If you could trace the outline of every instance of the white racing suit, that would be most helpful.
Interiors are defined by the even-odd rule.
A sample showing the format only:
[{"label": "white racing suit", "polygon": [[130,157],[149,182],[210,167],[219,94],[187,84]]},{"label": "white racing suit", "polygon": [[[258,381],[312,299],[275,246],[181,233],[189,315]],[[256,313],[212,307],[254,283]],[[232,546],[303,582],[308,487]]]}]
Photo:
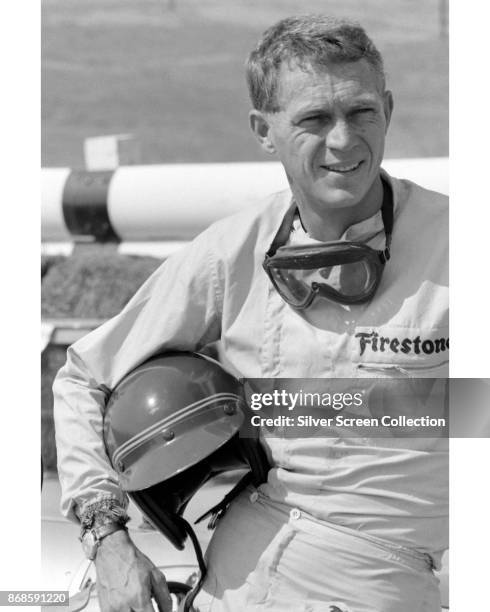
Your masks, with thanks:
[{"label": "white racing suit", "polygon": [[[127,503],[106,456],[102,439],[102,417],[107,394],[128,372],[154,354],[167,349],[195,351],[220,339],[224,363],[235,375],[248,378],[446,377],[448,373],[448,257],[447,198],[408,182],[389,178],[394,194],[394,226],[391,255],[375,297],[368,304],[345,307],[317,298],[306,312],[290,308],[276,292],[262,268],[262,261],[290,204],[290,192],[275,194],[266,205],[251,208],[214,224],[187,247],[167,260],[148,280],[120,314],[69,348],[67,361],[55,381],[55,415],[63,513],[73,517],[75,506],[82,512],[101,499],[112,498]],[[263,438],[273,467],[259,491],[245,491],[221,520],[208,551],[209,577],[197,604],[202,611],[272,610],[378,612],[433,612],[438,610],[437,584],[432,572],[447,545],[448,481],[447,440],[428,438]],[[342,238],[367,242],[372,248],[384,249],[383,224],[379,213],[349,228]],[[300,226],[294,227],[291,242],[309,241]]]}]

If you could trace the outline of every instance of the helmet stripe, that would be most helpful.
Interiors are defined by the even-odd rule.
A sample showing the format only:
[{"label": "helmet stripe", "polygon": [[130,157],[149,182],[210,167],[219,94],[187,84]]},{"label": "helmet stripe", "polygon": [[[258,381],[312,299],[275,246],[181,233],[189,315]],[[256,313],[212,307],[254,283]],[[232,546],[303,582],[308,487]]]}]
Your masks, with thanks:
[{"label": "helmet stripe", "polygon": [[198,401],[183,408],[171,415],[160,420],[127,441],[123,444],[113,453],[112,460],[113,465],[115,465],[129,454],[152,438],[161,433],[162,430],[167,428],[182,420],[182,417],[187,417],[193,414],[203,411],[210,405],[229,401],[244,400],[240,396],[230,393],[218,393]]}]

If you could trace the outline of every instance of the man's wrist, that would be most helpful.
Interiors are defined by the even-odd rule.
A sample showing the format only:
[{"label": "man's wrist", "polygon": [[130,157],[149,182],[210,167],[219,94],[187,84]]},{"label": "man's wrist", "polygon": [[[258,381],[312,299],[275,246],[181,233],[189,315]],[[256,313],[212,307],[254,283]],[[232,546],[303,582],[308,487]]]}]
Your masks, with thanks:
[{"label": "man's wrist", "polygon": [[114,523],[108,523],[91,529],[85,530],[80,539],[85,554],[88,559],[93,561],[97,554],[99,548],[105,539],[117,533],[122,532],[127,533],[127,530],[125,526],[112,522]]},{"label": "man's wrist", "polygon": [[101,541],[100,540],[99,548],[109,548],[123,544],[132,543],[132,541],[129,535],[127,528],[124,528],[114,532],[106,537]]}]

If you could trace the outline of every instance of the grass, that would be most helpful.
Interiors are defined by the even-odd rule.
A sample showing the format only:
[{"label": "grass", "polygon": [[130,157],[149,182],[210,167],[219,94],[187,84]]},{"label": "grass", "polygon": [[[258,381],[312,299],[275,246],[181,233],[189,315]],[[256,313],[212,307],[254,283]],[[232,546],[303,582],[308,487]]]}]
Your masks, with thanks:
[{"label": "grass", "polygon": [[42,316],[46,318],[108,318],[117,314],[124,306],[148,277],[160,264],[160,260],[150,257],[123,256],[116,253],[105,253],[103,247],[94,246],[89,248],[89,252],[74,254],[68,258],[59,258],[52,263],[43,277],[41,289]]},{"label": "grass", "polygon": [[[42,77],[43,81],[42,130],[42,163],[46,166],[83,166],[83,139],[90,136],[127,132],[134,134],[141,144],[142,163],[241,161],[265,159],[249,132],[247,125],[248,101],[243,75],[243,61],[263,30],[277,19],[300,11],[340,13],[338,0],[307,0],[300,3],[290,0],[175,0],[176,10],[171,10],[166,0],[44,0],[42,4]],[[448,59],[447,42],[439,33],[438,0],[342,0],[341,14],[360,20],[372,36],[385,58],[389,86],[394,91],[396,107],[385,153],[390,157],[448,155]]]}]

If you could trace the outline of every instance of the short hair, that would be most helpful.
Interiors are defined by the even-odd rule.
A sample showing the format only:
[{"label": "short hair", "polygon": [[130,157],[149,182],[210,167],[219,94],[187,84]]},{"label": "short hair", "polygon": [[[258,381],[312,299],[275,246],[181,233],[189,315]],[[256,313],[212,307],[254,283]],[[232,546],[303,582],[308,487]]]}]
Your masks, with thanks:
[{"label": "short hair", "polygon": [[380,79],[382,91],[385,87],[385,77],[382,56],[364,30],[358,23],[344,19],[338,19],[325,15],[304,15],[285,18],[278,22],[265,31],[257,46],[250,54],[246,63],[246,75],[250,98],[255,109],[267,112],[276,112],[280,110],[277,95],[279,71],[285,61],[291,65],[296,65],[306,70],[310,68],[322,69],[327,67],[329,63],[347,63],[365,59],[372,67]]}]

